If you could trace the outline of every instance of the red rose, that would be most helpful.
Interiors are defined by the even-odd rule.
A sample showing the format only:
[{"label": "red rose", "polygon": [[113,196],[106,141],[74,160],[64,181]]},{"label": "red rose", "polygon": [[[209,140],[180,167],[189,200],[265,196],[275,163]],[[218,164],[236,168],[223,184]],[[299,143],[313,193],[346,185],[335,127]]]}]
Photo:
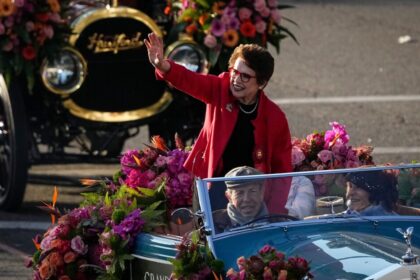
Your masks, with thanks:
[{"label": "red rose", "polygon": [[249,21],[244,21],[240,26],[240,31],[244,37],[254,38],[256,34],[256,29],[253,23]]},{"label": "red rose", "polygon": [[49,18],[49,15],[46,13],[39,13],[35,15],[36,19],[41,22],[47,22]]},{"label": "red rose", "polygon": [[22,55],[24,59],[29,61],[34,59],[36,56],[36,52],[35,48],[31,45],[27,45],[29,46],[24,47],[22,51]]}]

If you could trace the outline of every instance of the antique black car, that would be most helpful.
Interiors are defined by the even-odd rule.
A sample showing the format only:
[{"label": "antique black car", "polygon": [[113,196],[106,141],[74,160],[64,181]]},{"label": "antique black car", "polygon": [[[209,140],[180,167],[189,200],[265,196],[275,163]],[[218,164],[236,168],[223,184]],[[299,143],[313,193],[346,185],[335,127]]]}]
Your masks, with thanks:
[{"label": "antique black car", "polygon": [[199,45],[187,37],[170,38],[172,23],[172,19],[162,13],[167,2],[160,0],[148,0],[121,4],[96,1],[72,1],[67,12],[71,33],[68,40],[69,46],[62,49],[57,57],[52,60],[45,59],[35,80],[32,92],[28,91],[26,79],[19,77],[14,77],[6,84],[1,74],[0,79],[0,209],[13,210],[19,207],[22,201],[27,179],[28,169],[31,165],[44,163],[105,162],[117,160],[126,139],[134,136],[139,133],[140,127],[147,126],[151,135],[159,134],[169,142],[177,131],[184,140],[193,138],[200,129],[204,110],[201,104],[184,95],[175,94],[164,82],[156,81],[153,69],[148,60],[143,40],[148,33],[154,32],[164,37],[167,45],[166,56],[194,71],[201,72],[207,71],[207,59]]}]

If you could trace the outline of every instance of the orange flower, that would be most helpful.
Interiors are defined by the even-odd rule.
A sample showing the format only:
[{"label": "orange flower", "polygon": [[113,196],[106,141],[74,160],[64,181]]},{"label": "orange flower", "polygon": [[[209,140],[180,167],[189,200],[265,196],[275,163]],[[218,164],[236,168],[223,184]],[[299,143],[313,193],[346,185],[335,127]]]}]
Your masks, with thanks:
[{"label": "orange flower", "polygon": [[57,252],[51,252],[49,256],[50,265],[54,268],[56,268],[63,265],[64,264],[63,257]]},{"label": "orange flower", "polygon": [[233,29],[228,29],[223,35],[222,41],[225,46],[233,48],[233,47],[237,46],[239,39],[239,34]]},{"label": "orange flower", "polygon": [[207,13],[205,13],[201,15],[200,16],[198,20],[199,23],[202,27],[206,22],[206,21],[208,18],[209,17]]},{"label": "orange flower", "polygon": [[215,2],[212,7],[212,12],[218,14],[218,15],[222,15],[223,13],[223,9],[225,5],[225,3],[221,1],[217,2]]},{"label": "orange flower", "polygon": [[82,185],[88,187],[94,186],[99,184],[100,182],[99,180],[84,178],[79,180]]},{"label": "orange flower", "polygon": [[47,260],[44,260],[39,268],[39,272],[42,279],[49,279],[53,274],[53,270],[51,266],[49,264]]},{"label": "orange flower", "polygon": [[254,25],[251,21],[246,21],[242,23],[240,27],[240,31],[243,36],[251,38],[254,38],[256,34],[256,29]]},{"label": "orange flower", "polygon": [[165,15],[169,15],[171,12],[171,5],[170,7],[169,5],[165,7],[164,12]]},{"label": "orange flower", "polygon": [[191,24],[187,26],[186,26],[185,30],[187,33],[187,34],[191,35],[197,32],[198,29],[195,23],[193,23]]},{"label": "orange flower", "polygon": [[161,137],[157,135],[151,138],[151,142],[154,148],[164,151],[168,151],[169,150],[165,143],[165,140]]},{"label": "orange flower", "polygon": [[77,257],[77,255],[72,251],[67,252],[64,256],[64,263],[68,263],[67,264],[75,261]]},{"label": "orange flower", "polygon": [[1,0],[0,3],[0,17],[6,17],[11,15],[15,12],[16,8],[13,4],[11,0]]},{"label": "orange flower", "polygon": [[60,6],[59,2],[56,0],[47,0],[47,2],[50,6],[52,12],[56,13],[60,12],[61,7]]}]

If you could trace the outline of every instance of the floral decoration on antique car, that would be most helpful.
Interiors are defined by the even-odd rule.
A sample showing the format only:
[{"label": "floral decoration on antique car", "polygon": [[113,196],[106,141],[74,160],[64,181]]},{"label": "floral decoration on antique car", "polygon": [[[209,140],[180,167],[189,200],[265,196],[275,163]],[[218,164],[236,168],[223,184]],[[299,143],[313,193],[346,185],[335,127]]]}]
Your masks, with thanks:
[{"label": "floral decoration on antique car", "polygon": [[66,39],[70,33],[69,27],[63,16],[67,6],[67,1],[49,0],[1,0],[0,9],[0,71],[4,76],[8,84],[13,77],[23,75],[27,80],[28,88],[32,89],[34,82],[34,77],[38,70],[44,58],[52,58],[55,53],[63,47],[67,45]]},{"label": "floral decoration on antique car", "polygon": [[[372,156],[373,147],[364,145],[356,147],[352,147],[349,143],[350,137],[346,130],[345,125],[335,122],[330,122],[331,129],[324,131],[311,133],[304,138],[292,138],[292,164],[295,171],[323,170],[328,169],[350,168],[374,164]],[[314,177],[312,181],[314,183],[316,194],[320,195],[326,192],[327,185],[330,185],[334,182],[325,182],[326,176],[319,175]],[[335,176],[328,176],[330,181]],[[341,176],[335,179],[342,179]]]},{"label": "floral decoration on antique car", "polygon": [[153,137],[151,143],[145,149],[128,151],[121,157],[121,170],[116,173],[112,180],[94,180],[90,179],[82,180],[82,184],[89,187],[90,192],[83,193],[84,199],[80,206],[63,214],[57,209],[56,204],[58,193],[54,192],[52,203],[41,207],[50,213],[52,218],[52,225],[43,236],[34,237],[36,251],[27,265],[34,269],[34,279],[89,279],[100,277],[97,279],[121,279],[126,271],[126,261],[132,259],[131,251],[135,237],[141,232],[164,231],[168,230],[168,213],[178,206],[191,206],[192,192],[192,176],[182,167],[189,150],[176,138],[177,148],[173,150],[168,150],[160,137]]},{"label": "floral decoration on antique car", "polygon": [[250,279],[250,280],[257,279],[271,280],[272,279],[282,280],[293,279],[303,279],[307,277],[306,279],[312,279],[309,263],[306,259],[299,257],[291,257],[287,258],[283,253],[268,245],[264,245],[258,252],[258,254],[250,256],[248,259],[242,256],[237,259],[238,271],[232,268],[227,271],[227,278],[231,280]]},{"label": "floral decoration on antique car", "polygon": [[295,36],[283,24],[284,20],[294,24],[296,23],[282,15],[280,10],[293,7],[288,5],[279,5],[277,0],[168,0],[167,12],[173,14],[178,24],[174,29],[178,32],[183,32],[194,38],[195,41],[206,48],[211,66],[213,67],[218,62],[220,68],[225,69],[230,55],[234,48],[241,43],[255,43],[266,47],[269,43],[275,47],[278,53],[280,50],[280,43],[283,38],[290,37],[297,43]]}]

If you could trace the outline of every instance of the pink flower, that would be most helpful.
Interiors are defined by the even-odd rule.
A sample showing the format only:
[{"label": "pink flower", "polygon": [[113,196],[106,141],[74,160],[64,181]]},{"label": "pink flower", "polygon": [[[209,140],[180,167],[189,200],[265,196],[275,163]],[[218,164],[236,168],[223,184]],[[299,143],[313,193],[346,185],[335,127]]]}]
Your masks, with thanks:
[{"label": "pink flower", "polygon": [[0,22],[0,35],[4,34],[5,33],[5,29],[4,25]]},{"label": "pink flower", "polygon": [[292,165],[295,166],[296,166],[302,163],[305,159],[305,155],[301,149],[295,146],[293,146],[292,149]]},{"label": "pink flower", "polygon": [[42,240],[40,246],[41,249],[43,250],[47,250],[51,249],[51,242],[56,238],[54,237],[53,237],[49,235],[47,236],[43,239]]},{"label": "pink flower", "polygon": [[15,0],[14,3],[15,6],[19,8],[24,6],[25,2],[25,0]]},{"label": "pink flower", "polygon": [[268,1],[268,6],[272,8],[273,8],[277,7],[278,3],[278,0],[268,0],[267,3]]},{"label": "pink flower", "polygon": [[274,248],[268,245],[264,245],[259,251],[259,254],[264,255],[262,254],[266,254],[273,251],[274,250],[275,250]]},{"label": "pink flower", "polygon": [[26,31],[29,32],[33,31],[35,28],[35,26],[33,22],[31,21],[29,21],[25,23]]},{"label": "pink flower", "polygon": [[317,156],[318,156],[318,158],[322,161],[320,162],[327,163],[329,161],[331,161],[333,157],[333,153],[331,151],[327,150],[323,150],[319,152]]},{"label": "pink flower", "polygon": [[271,17],[275,23],[280,24],[282,16],[281,15],[280,10],[276,9],[277,10],[272,10],[271,13]]},{"label": "pink flower", "polygon": [[265,21],[261,20],[257,21],[255,25],[256,29],[257,32],[262,34],[263,33],[267,30],[266,29],[267,25]]},{"label": "pink flower", "polygon": [[273,279],[273,275],[272,270],[268,267],[264,267],[263,278],[265,280],[271,280]]},{"label": "pink flower", "polygon": [[242,256],[238,258],[236,262],[237,264],[239,269],[243,269],[244,268],[246,264],[246,260],[244,256]]},{"label": "pink flower", "polygon": [[45,25],[43,29],[43,32],[47,38],[51,39],[53,37],[54,33],[54,31],[51,25]]},{"label": "pink flower", "polygon": [[251,10],[247,8],[240,8],[238,13],[239,17],[239,19],[242,21],[246,21],[244,20],[250,19],[250,18],[252,14],[252,10]]},{"label": "pink flower", "polygon": [[259,11],[262,17],[267,18],[270,16],[271,12],[271,10],[267,7],[265,7]]},{"label": "pink flower", "polygon": [[332,128],[332,130],[327,130],[324,137],[325,143],[324,148],[328,148],[333,146],[337,141],[343,143],[341,144],[345,144],[349,142],[349,137],[345,129],[345,126],[337,122],[331,122],[330,125]]},{"label": "pink flower", "polygon": [[206,46],[211,49],[217,46],[217,41],[216,37],[211,34],[209,34],[204,38],[204,42],[205,46]]},{"label": "pink flower", "polygon": [[76,235],[71,241],[71,249],[72,249],[77,253],[81,255],[85,255],[88,251],[88,246],[86,245],[85,244],[81,236],[80,235]]}]

